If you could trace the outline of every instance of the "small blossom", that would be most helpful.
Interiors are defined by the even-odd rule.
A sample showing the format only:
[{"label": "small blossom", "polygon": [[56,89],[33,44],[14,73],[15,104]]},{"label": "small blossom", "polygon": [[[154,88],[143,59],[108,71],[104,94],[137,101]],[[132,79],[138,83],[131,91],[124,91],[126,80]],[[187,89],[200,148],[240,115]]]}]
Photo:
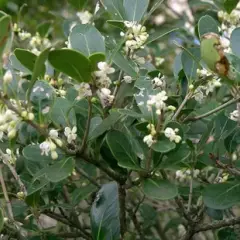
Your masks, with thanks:
[{"label": "small blossom", "polygon": [[238,110],[234,110],[231,114],[230,112],[230,119],[234,121],[239,121],[240,117],[239,111]]},{"label": "small blossom", "polygon": [[45,155],[48,156],[50,151],[50,143],[47,141],[45,141],[40,144],[41,155]]},{"label": "small blossom", "polygon": [[158,67],[164,63],[165,59],[160,57],[156,57],[155,60],[157,68]]},{"label": "small blossom", "polygon": [[75,85],[75,89],[78,91],[78,95],[76,99],[79,100],[85,97],[91,97],[92,95],[92,91],[90,85],[87,83],[81,83],[77,85]]},{"label": "small blossom", "polygon": [[106,107],[111,106],[114,100],[114,95],[111,95],[111,91],[107,88],[103,88],[99,90],[98,89],[97,94],[100,100],[103,107]]},{"label": "small blossom", "polygon": [[82,24],[86,24],[90,22],[92,18],[92,14],[88,11],[83,11],[85,12],[77,12],[77,14],[76,14],[79,18]]},{"label": "small blossom", "polygon": [[175,143],[179,143],[181,140],[181,136],[180,136],[176,134],[178,131],[178,129],[175,129],[175,130],[169,127],[167,127],[164,132],[165,136],[172,142],[174,141]]},{"label": "small blossom", "polygon": [[7,70],[3,77],[3,82],[6,84],[12,82],[13,78],[12,74],[10,70]]},{"label": "small blossom", "polygon": [[58,138],[58,131],[54,129],[51,129],[49,133],[50,138],[54,139]]},{"label": "small blossom", "polygon": [[45,114],[46,114],[50,111],[50,107],[48,106],[46,106],[43,110],[42,108],[42,113]]},{"label": "small blossom", "polygon": [[133,80],[131,76],[124,76],[123,81],[125,81],[127,83],[132,83]]},{"label": "small blossom", "polygon": [[67,137],[67,141],[69,144],[73,142],[75,139],[76,141],[77,135],[77,128],[75,125],[72,129],[68,127],[66,127],[64,131],[64,135]]},{"label": "small blossom", "polygon": [[152,135],[150,134],[148,135],[143,138],[143,142],[147,144],[149,148],[150,147],[151,147],[154,142],[155,144],[155,140],[154,140]]},{"label": "small blossom", "polygon": [[23,41],[27,39],[31,38],[31,33],[23,31],[22,31],[18,33],[18,35],[21,41]]},{"label": "small blossom", "polygon": [[166,109],[166,104],[165,102],[168,98],[165,91],[162,91],[156,95],[151,95],[149,100],[147,102],[147,106],[149,111],[151,111],[153,106],[155,106],[156,110],[156,112],[159,116],[161,113],[161,111]]},{"label": "small blossom", "polygon": [[54,161],[55,160],[58,158],[58,155],[56,151],[52,151],[51,153],[51,157]]}]

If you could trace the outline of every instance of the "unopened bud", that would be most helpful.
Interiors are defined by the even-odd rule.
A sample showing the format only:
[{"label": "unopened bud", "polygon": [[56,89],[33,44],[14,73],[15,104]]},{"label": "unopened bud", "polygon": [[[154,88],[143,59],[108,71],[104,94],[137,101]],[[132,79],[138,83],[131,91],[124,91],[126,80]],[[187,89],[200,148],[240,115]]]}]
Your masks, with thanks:
[{"label": "unopened bud", "polygon": [[27,111],[23,111],[21,114],[22,117],[25,118],[26,118],[28,114]]},{"label": "unopened bud", "polygon": [[190,83],[189,88],[191,91],[194,87],[194,85],[192,84],[191,85]]},{"label": "unopened bud", "polygon": [[10,70],[9,70],[7,71],[6,71],[5,75],[3,77],[3,82],[6,83],[10,83],[11,82],[13,78],[12,74]]},{"label": "unopened bud", "polygon": [[16,133],[17,133],[15,129],[13,129],[9,132],[8,133],[8,138],[11,139],[15,138],[16,137]]},{"label": "unopened bud", "polygon": [[58,158],[58,155],[56,151],[52,151],[51,153],[51,157],[54,161],[55,160]]},{"label": "unopened bud", "polygon": [[55,139],[56,143],[59,147],[62,147],[63,144],[61,140],[59,139]]},{"label": "unopened bud", "polygon": [[18,191],[17,196],[19,200],[24,200],[25,196],[24,192],[19,192]]},{"label": "unopened bud", "polygon": [[28,118],[30,121],[34,120],[34,114],[32,113],[28,113]]}]

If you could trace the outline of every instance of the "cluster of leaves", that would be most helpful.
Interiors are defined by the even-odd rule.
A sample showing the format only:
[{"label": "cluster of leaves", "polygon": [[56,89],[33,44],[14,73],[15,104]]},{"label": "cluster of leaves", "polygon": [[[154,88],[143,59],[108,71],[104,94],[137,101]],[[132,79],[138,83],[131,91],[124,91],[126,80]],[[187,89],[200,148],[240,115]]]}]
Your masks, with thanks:
[{"label": "cluster of leaves", "polygon": [[[90,239],[157,239],[154,228],[158,230],[161,239],[178,239],[177,226],[182,224],[187,228],[183,239],[192,239],[194,234],[202,231],[227,227],[215,233],[219,240],[229,236],[233,239],[238,239],[235,229],[230,226],[240,222],[237,218],[232,222],[225,221],[229,215],[234,215],[232,208],[240,202],[239,159],[240,132],[238,122],[229,119],[229,113],[237,108],[240,67],[240,27],[233,30],[230,40],[231,52],[223,56],[214,45],[216,39],[203,39],[206,34],[223,34],[219,30],[219,21],[216,13],[221,9],[229,13],[237,6],[238,1],[216,1],[203,4],[197,1],[189,1],[189,7],[196,10],[196,19],[191,23],[195,28],[195,32],[191,34],[183,28],[181,20],[159,31],[155,31],[151,19],[157,11],[164,11],[167,5],[161,5],[162,1],[136,0],[103,0],[99,3],[101,7],[93,16],[92,23],[72,25],[77,21],[73,14],[67,19],[57,19],[62,28],[48,21],[38,25],[39,36],[51,39],[52,45],[37,55],[28,50],[28,44],[18,42],[10,15],[0,12],[0,54],[1,104],[21,116],[21,109],[31,110],[34,115],[34,120],[22,118],[17,128],[17,134],[13,139],[3,138],[0,155],[2,159],[0,178],[5,204],[1,211],[1,230],[6,237],[11,235],[16,239],[65,239],[69,238]],[[125,30],[124,21],[135,22],[146,25],[149,35],[144,48],[133,53],[146,59],[145,64],[139,64],[134,58],[124,51],[125,38],[120,38],[120,32]],[[112,77],[114,97],[113,105],[106,107],[102,106],[97,94],[94,73],[98,68],[98,63],[105,61],[112,65],[116,70]],[[163,72],[166,76],[167,104],[176,107],[175,113],[168,112],[160,117],[146,107],[149,96],[157,94],[160,90],[155,88],[151,80],[160,76]],[[223,83],[221,88],[207,96],[205,104],[198,103],[192,96],[191,85],[198,86],[206,84],[209,79],[198,80],[197,69],[207,68],[220,77]],[[57,129],[63,145],[57,144],[57,161],[41,153],[40,144],[47,138],[51,129]],[[74,12],[93,8],[94,3],[82,0],[69,0],[67,7]],[[155,61],[158,56],[167,57],[172,49],[182,50],[174,58],[171,65],[156,66]],[[78,93],[74,84],[89,83],[93,93],[92,97],[77,99]],[[147,127],[150,123],[157,126],[157,137],[153,145],[149,147],[142,140],[149,132]],[[71,144],[67,142],[64,135],[64,128],[77,126],[77,140]],[[224,58],[228,68],[234,73],[234,79],[229,79],[228,74],[221,74],[214,66]],[[166,128],[178,129],[178,134],[181,138],[180,142],[171,141],[163,134]],[[187,181],[179,182],[175,177],[176,170],[189,169],[191,173]],[[5,148],[10,148],[13,153],[20,149],[14,164],[6,163]],[[59,223],[51,227],[44,228],[41,223],[42,216],[54,219]],[[166,210],[174,210],[174,214],[164,220],[164,215],[159,209],[163,205]],[[11,83],[5,84],[3,80],[6,70],[11,70],[12,78]],[[123,75],[130,76],[134,81],[130,83],[121,82]],[[227,181],[218,183],[218,178],[225,174],[229,175]],[[162,42],[172,47],[167,51],[160,48]],[[20,105],[18,110],[12,103],[13,99]],[[197,168],[200,173],[196,178],[192,176]],[[66,93],[63,97],[59,92],[63,87]],[[219,220],[215,225],[208,225],[212,220]],[[67,39],[71,49],[64,46]],[[206,227],[199,225],[205,220]],[[237,155],[237,159],[231,160],[233,155]],[[175,45],[168,40],[175,40]],[[205,11],[211,5],[211,10]]]}]

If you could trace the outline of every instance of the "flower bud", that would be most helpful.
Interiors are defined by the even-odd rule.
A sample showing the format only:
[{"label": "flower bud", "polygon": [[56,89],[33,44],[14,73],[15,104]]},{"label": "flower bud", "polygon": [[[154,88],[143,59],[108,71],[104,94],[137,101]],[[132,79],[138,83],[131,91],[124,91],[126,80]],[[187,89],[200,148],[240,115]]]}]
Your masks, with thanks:
[{"label": "flower bud", "polygon": [[17,196],[19,200],[24,200],[25,196],[24,192],[19,192],[18,191]]},{"label": "flower bud", "polygon": [[63,144],[61,140],[59,139],[54,140],[56,141],[56,142],[59,147],[62,147]]},{"label": "flower bud", "polygon": [[56,151],[52,151],[51,153],[51,157],[54,161],[55,160],[58,158],[58,155]]},{"label": "flower bud", "polygon": [[34,118],[34,114],[32,113],[28,113],[28,118],[31,122]]},{"label": "flower bud", "polygon": [[9,132],[8,133],[8,138],[11,139],[15,138],[17,133],[18,132],[14,129],[13,129]]},{"label": "flower bud", "polygon": [[55,151],[56,149],[56,143],[55,145],[52,141],[50,144],[50,147],[51,151]]},{"label": "flower bud", "polygon": [[28,114],[27,111],[23,111],[21,114],[22,117],[25,118],[26,118]]},{"label": "flower bud", "polygon": [[10,70],[6,71],[5,75],[3,77],[3,81],[6,85],[6,83],[10,83],[11,82],[13,78],[12,74]]}]

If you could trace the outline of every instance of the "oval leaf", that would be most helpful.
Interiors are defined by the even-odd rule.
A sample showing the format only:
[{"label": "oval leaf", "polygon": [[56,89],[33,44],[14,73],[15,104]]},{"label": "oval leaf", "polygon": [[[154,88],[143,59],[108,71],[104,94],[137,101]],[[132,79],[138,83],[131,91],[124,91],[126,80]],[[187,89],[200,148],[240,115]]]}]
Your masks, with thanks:
[{"label": "oval leaf", "polygon": [[59,50],[55,50],[50,52],[49,55],[49,61],[54,68],[63,73],[78,81],[79,82],[89,82],[91,79],[91,64],[90,62],[85,56],[78,52],[70,49],[63,49]]},{"label": "oval leaf", "polygon": [[154,199],[163,200],[167,200],[172,199],[177,196],[178,192],[178,190],[176,186],[170,182],[166,180],[156,179],[145,179],[143,183],[143,190],[146,196],[147,196]]}]

